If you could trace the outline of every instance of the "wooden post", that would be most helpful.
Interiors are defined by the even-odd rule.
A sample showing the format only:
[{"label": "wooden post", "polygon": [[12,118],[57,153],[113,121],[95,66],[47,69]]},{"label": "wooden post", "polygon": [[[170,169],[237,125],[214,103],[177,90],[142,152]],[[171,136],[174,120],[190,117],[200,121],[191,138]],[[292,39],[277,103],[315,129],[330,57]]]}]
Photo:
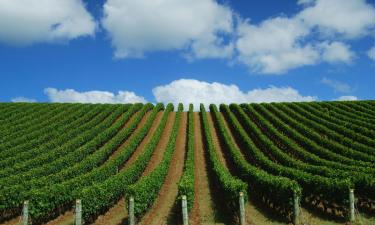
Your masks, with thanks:
[{"label": "wooden post", "polygon": [[79,200],[76,200],[75,213],[75,225],[82,225],[82,207],[81,200],[77,199]]},{"label": "wooden post", "polygon": [[293,224],[296,225],[299,223],[299,219],[300,209],[299,205],[300,201],[299,197],[296,192],[294,192],[293,197]]},{"label": "wooden post", "polygon": [[349,216],[350,222],[354,222],[355,220],[355,210],[354,206],[355,202],[354,191],[353,189],[350,189],[349,194]]},{"label": "wooden post", "polygon": [[135,225],[134,209],[134,198],[135,197],[131,196],[129,198],[129,211],[128,209],[129,217],[129,225]]},{"label": "wooden post", "polygon": [[22,218],[22,225],[28,225],[28,213],[29,215],[28,211],[29,203],[28,201],[24,201],[23,205]]},{"label": "wooden post", "polygon": [[243,192],[240,192],[239,194],[239,198],[240,214],[240,224],[242,225],[246,225],[246,217],[245,210],[244,201],[244,197]]},{"label": "wooden post", "polygon": [[182,198],[182,213],[183,221],[183,225],[188,225],[188,216],[187,203],[187,199],[185,195],[183,195]]}]

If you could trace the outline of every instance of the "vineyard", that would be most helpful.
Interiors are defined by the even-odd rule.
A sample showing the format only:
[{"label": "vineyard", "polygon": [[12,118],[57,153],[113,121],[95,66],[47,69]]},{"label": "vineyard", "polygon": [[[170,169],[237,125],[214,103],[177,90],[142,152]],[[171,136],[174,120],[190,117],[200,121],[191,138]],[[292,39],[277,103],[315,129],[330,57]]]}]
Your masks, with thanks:
[{"label": "vineyard", "polygon": [[192,105],[184,109],[183,105],[143,104],[4,103],[0,103],[0,225],[31,224],[65,225],[74,224],[114,225],[125,224],[159,225],[164,224],[249,224],[253,225],[308,224],[375,224],[375,101],[355,101],[349,102],[331,102],[240,104],[200,106],[199,112],[195,112]]}]

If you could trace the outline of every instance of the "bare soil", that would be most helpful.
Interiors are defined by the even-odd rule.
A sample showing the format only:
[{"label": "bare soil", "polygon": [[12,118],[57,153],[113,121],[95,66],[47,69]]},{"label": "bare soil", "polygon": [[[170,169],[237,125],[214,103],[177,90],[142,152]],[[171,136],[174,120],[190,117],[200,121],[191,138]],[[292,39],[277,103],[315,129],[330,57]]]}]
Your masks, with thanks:
[{"label": "bare soil", "polygon": [[[54,220],[46,224],[51,225],[56,225],[61,224],[65,225],[72,224],[73,218],[74,220],[74,215],[73,210],[70,210],[65,213],[59,216]],[[120,152],[119,150],[123,148],[128,142],[129,138],[134,134],[132,134],[115,150],[107,160],[107,161],[111,159],[115,156]],[[148,117],[150,112],[147,112],[140,122],[137,126],[135,132],[141,128],[145,123]],[[136,116],[139,112],[136,112],[131,116],[129,120],[125,122],[121,129],[125,129],[129,123],[130,124],[134,120]],[[118,120],[120,118],[119,116]]]},{"label": "bare soil", "polygon": [[219,159],[224,166],[229,169],[229,166],[224,156],[224,149],[222,149],[217,132],[214,126],[214,124],[211,113],[207,112],[207,116],[210,129],[213,143],[217,152],[216,152],[219,157]]},{"label": "bare soil", "polygon": [[[108,159],[109,160],[113,158],[117,155],[119,154],[119,150],[123,148],[128,142],[128,141],[132,134],[114,151]],[[138,122],[137,126],[135,130],[136,130],[140,129],[145,123],[150,114],[150,112],[147,112],[143,117],[139,123]],[[130,119],[126,122],[122,128],[123,129],[124,129],[130,124],[134,121],[136,116],[139,112],[136,112],[136,113],[132,115]]]},{"label": "bare soil", "polygon": [[[127,211],[125,207],[125,198],[121,198],[118,202],[103,215],[99,216],[93,224],[96,225],[115,225],[126,224],[127,218]],[[130,158],[123,166],[120,170],[120,171],[126,168],[134,162],[137,158],[143,151],[144,148],[150,140],[161,120],[162,116],[164,112],[160,111],[157,115],[147,135],[146,136],[142,141]],[[140,125],[139,128],[141,127]]]},{"label": "bare soil", "polygon": [[[164,112],[163,111],[159,111],[149,131],[145,137],[138,146],[135,151],[132,155],[129,160],[124,163],[124,165],[120,168],[120,172],[121,171],[126,168],[134,162],[135,162],[138,157],[142,152],[144,148],[147,144],[157,128],[161,120],[162,116]],[[140,126],[138,127],[140,128],[144,125]],[[146,121],[143,123],[144,124]]]},{"label": "bare soil", "polygon": [[183,172],[186,144],[187,115],[187,113],[183,113],[181,117],[180,127],[179,127],[175,149],[172,158],[168,173],[166,177],[165,181],[160,191],[157,199],[154,204],[150,210],[142,219],[139,224],[142,225],[161,225],[174,224],[172,225],[180,224],[181,219],[181,215],[177,211],[175,207],[176,200],[178,193],[178,183]]},{"label": "bare soil", "polygon": [[191,224],[222,224],[218,216],[219,215],[215,210],[217,209],[213,200],[213,194],[211,188],[212,184],[210,184],[209,177],[208,167],[207,163],[207,156],[205,152],[202,137],[202,130],[200,118],[200,114],[196,112],[194,114],[195,146],[194,144],[195,150],[195,199],[193,208],[190,215]]},{"label": "bare soil", "polygon": [[19,225],[21,222],[22,219],[19,215],[18,217],[11,219],[2,223],[2,225]]},{"label": "bare soil", "polygon": [[168,116],[167,122],[163,132],[154,152],[142,175],[142,176],[146,176],[150,174],[159,164],[162,160],[164,155],[165,150],[167,146],[173,126],[176,114],[175,112],[170,112]]},{"label": "bare soil", "polygon": [[68,211],[63,214],[55,219],[45,224],[47,225],[73,225],[74,223],[74,215],[73,211]]}]

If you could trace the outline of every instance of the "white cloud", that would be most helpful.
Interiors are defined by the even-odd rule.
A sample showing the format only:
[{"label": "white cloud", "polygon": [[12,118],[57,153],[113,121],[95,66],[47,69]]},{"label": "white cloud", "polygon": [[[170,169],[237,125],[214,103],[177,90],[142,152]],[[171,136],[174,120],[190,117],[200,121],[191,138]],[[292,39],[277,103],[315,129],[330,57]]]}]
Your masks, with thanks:
[{"label": "white cloud", "polygon": [[301,19],[310,26],[317,27],[319,31],[325,35],[331,36],[335,34],[343,35],[347,38],[357,38],[367,34],[375,27],[375,8],[370,4],[366,3],[366,0],[316,0],[313,5],[304,9],[297,17]]},{"label": "white cloud", "polygon": [[265,89],[256,89],[245,92],[241,90],[235,85],[228,85],[215,82],[211,83],[190,79],[179,79],[181,80],[176,80],[166,85],[159,86],[154,88],[153,91],[156,101],[161,102],[168,103],[170,102],[175,104],[182,103],[186,106],[190,103],[194,104],[196,110],[198,110],[200,103],[204,103],[207,106],[212,103],[217,104],[224,103],[228,104],[233,103],[260,102],[272,102],[305,101],[312,101],[316,100],[316,97],[300,95],[298,91],[290,87],[276,87],[272,86]]},{"label": "white cloud", "polygon": [[371,48],[367,53],[368,57],[373,60],[375,61],[375,46]]},{"label": "white cloud", "polygon": [[348,93],[353,91],[351,87],[348,84],[338,81],[326,78],[325,76],[321,81],[324,84],[334,89],[335,92]]},{"label": "white cloud", "polygon": [[248,97],[248,102],[259,102],[257,103],[264,102],[295,102],[316,101],[318,97],[312,96],[303,96],[296,90],[290,87],[280,87],[270,86],[269,88],[263,89],[256,89],[252,90],[247,93]]},{"label": "white cloud", "polygon": [[310,5],[314,3],[316,1],[314,0],[298,0],[297,4],[300,5],[305,5],[303,6],[307,5]]},{"label": "white cloud", "polygon": [[20,96],[22,97],[16,97],[11,99],[12,102],[36,102],[36,100],[34,99],[24,97]]},{"label": "white cloud", "polygon": [[221,58],[230,56],[232,53],[232,46],[224,41],[222,34],[232,34],[233,18],[232,11],[227,7],[219,4],[214,0],[197,0],[183,1],[161,0],[154,1],[144,0],[108,0],[104,6],[104,16],[102,20],[103,27],[109,32],[115,52],[115,57],[121,58],[130,57],[142,57],[146,52],[173,50],[186,50],[188,57],[193,58],[217,57]]},{"label": "white cloud", "polygon": [[134,92],[124,91],[119,91],[117,95],[111,92],[103,91],[97,91],[79,92],[72,89],[60,90],[53,88],[46,88],[44,92],[47,95],[51,102],[68,102],[91,103],[132,103],[141,102],[143,103],[147,101],[141,96],[137,96]]},{"label": "white cloud", "polygon": [[239,55],[239,60],[249,66],[250,69],[254,72],[269,74],[280,74],[292,69],[307,65],[311,65],[316,64],[319,58],[319,52],[310,45],[301,46],[300,42],[304,37],[308,35],[310,31],[301,21],[292,18],[278,17],[263,21],[260,25],[253,25],[249,23],[249,21],[242,22],[238,27],[238,39],[236,45]]},{"label": "white cloud", "polygon": [[0,0],[0,42],[3,42],[16,45],[26,45],[38,42],[56,42],[65,41],[82,36],[94,35],[96,25],[93,18],[85,8],[84,3],[80,0]]},{"label": "white cloud", "polygon": [[348,64],[352,62],[355,57],[355,53],[350,50],[350,46],[341,42],[334,42],[330,43],[326,42],[322,42],[319,46],[322,50],[322,59],[330,63],[344,63]]},{"label": "white cloud", "polygon": [[[345,1],[337,0],[301,0],[296,3],[303,6],[301,12],[289,18],[282,16],[272,18],[265,20],[258,24],[251,24],[249,20],[241,21],[237,27],[237,34],[238,38],[235,45],[238,52],[238,61],[247,65],[252,72],[263,74],[283,74],[293,69],[309,65],[315,65],[323,62],[327,62],[333,64],[340,63],[351,64],[356,57],[356,53],[351,50],[350,45],[341,41],[336,41],[345,38],[357,38],[369,34],[372,29],[375,28],[375,8],[363,0],[349,0]],[[321,32],[314,32],[317,30]]]},{"label": "white cloud", "polygon": [[340,101],[355,101],[359,99],[355,96],[342,96],[336,99],[333,100]]}]

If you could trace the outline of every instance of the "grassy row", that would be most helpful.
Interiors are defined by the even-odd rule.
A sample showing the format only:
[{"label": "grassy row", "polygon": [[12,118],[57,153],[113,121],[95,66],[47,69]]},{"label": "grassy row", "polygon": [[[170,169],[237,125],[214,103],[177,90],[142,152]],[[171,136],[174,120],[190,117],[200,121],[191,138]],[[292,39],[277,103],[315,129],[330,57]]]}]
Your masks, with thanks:
[{"label": "grassy row", "polygon": [[[0,168],[6,168],[0,172],[0,177],[6,176],[5,174],[11,175],[15,175],[39,165],[38,162],[46,163],[49,161],[41,161],[37,159],[40,158],[44,155],[52,153],[51,148],[54,154],[60,149],[71,143],[75,144],[74,139],[81,139],[80,135],[86,131],[92,129],[99,123],[105,119],[115,108],[109,107],[98,107],[93,110],[86,112],[86,110],[83,111],[83,115],[79,114],[75,116],[81,116],[81,117],[69,123],[68,122],[69,126],[62,126],[65,127],[61,129],[59,137],[54,139],[50,142],[45,143],[41,145],[36,148],[25,151],[21,153],[17,154],[13,157],[9,157],[1,161],[0,162]],[[78,147],[79,143],[74,146]]]},{"label": "grassy row", "polygon": [[[375,142],[368,137],[357,131],[347,129],[343,123],[334,123],[325,119],[321,112],[311,109],[306,110],[301,108],[298,103],[288,103],[284,104],[280,104],[279,108],[285,111],[294,113],[294,115],[299,115],[299,119],[302,114],[306,121],[305,124],[316,130],[327,137],[331,140],[335,142],[352,148],[353,149],[358,149],[358,151],[365,151],[369,148],[375,150]],[[366,160],[366,155],[363,155],[362,158],[354,152],[352,157],[358,157],[362,159],[362,160]],[[373,141],[374,147],[370,147]]]},{"label": "grassy row", "polygon": [[169,139],[167,146],[164,152],[163,158],[159,165],[147,176],[141,177],[139,181],[129,186],[128,187],[125,192],[127,196],[133,196],[134,198],[135,207],[134,211],[136,216],[139,216],[146,212],[152,205],[157,197],[160,190],[164,182],[170,167],[170,163],[174,152],[179,128],[181,119],[181,115],[183,110],[183,105],[179,104],[172,130]]},{"label": "grassy row", "polygon": [[293,136],[300,146],[304,147],[306,149],[310,149],[310,151],[322,158],[342,163],[344,165],[348,165],[356,167],[370,167],[370,163],[359,161],[343,156],[328,149],[326,147],[324,144],[327,140],[324,139],[318,134],[302,123],[296,121],[294,117],[291,117],[287,114],[282,111],[277,107],[271,104],[260,104],[258,105],[254,105],[255,109],[261,113],[267,110],[275,115],[275,116],[283,121],[284,125],[288,125],[298,132],[297,136]]},{"label": "grassy row", "polygon": [[[339,205],[341,210],[345,210],[347,202],[349,191],[352,185],[349,179],[336,179],[323,177],[309,173],[293,168],[283,166],[272,161],[263,154],[249,137],[248,135],[241,126],[234,130],[238,140],[251,162],[266,171],[275,175],[287,177],[298,182],[303,189],[302,190],[304,197],[313,198],[316,200],[325,199],[321,203],[324,205],[332,206],[332,204]],[[246,115],[239,106],[235,104],[231,104],[230,107],[233,112],[238,118],[242,124],[247,123],[251,123]]]},{"label": "grassy row", "polygon": [[[169,104],[166,108],[159,124],[151,138],[142,151],[142,152],[133,163],[125,167],[116,174],[101,182],[102,183],[97,182],[90,186],[88,186],[81,190],[77,190],[75,193],[76,198],[82,199],[83,209],[83,215],[85,222],[89,222],[95,219],[100,214],[105,212],[122,197],[124,196],[126,188],[131,184],[137,181],[149,162],[163,132],[166,125],[169,113],[173,111],[173,105]],[[134,136],[132,141],[128,143],[117,159],[114,159],[104,166],[105,168],[99,173],[105,173],[109,169],[122,165],[124,161],[126,161],[138,146],[149,131],[156,117],[157,110],[161,109],[162,105],[158,104],[148,119],[146,123]]]},{"label": "grassy row", "polygon": [[315,120],[314,124],[319,124],[319,126],[310,126],[313,128],[319,129],[320,132],[336,142],[346,147],[359,154],[357,157],[360,161],[361,160],[369,161],[370,160],[365,158],[372,158],[373,162],[375,159],[375,147],[370,147],[359,142],[354,141],[345,135],[340,134],[340,131],[331,130],[326,128],[321,125],[320,120],[330,121],[342,127],[344,127],[360,134],[364,134],[368,137],[375,137],[375,132],[362,127],[356,126],[352,120],[348,119],[345,121],[340,120],[333,117],[325,115],[326,114],[315,107],[305,104],[294,103],[295,109],[291,109],[294,111],[305,115],[306,111],[313,115],[317,118],[321,118],[319,121]]},{"label": "grassy row", "polygon": [[[330,104],[326,102],[320,104],[312,101],[311,106],[319,110],[324,112],[329,117],[338,119],[343,121],[350,122],[360,127],[365,128],[369,130],[371,130],[375,129],[375,127],[374,123],[371,123],[358,117],[357,115],[342,109],[336,104]],[[309,104],[304,104],[301,106],[307,105]]]},{"label": "grassy row", "polygon": [[[51,133],[56,135],[55,131],[61,126],[62,126],[64,121],[74,120],[74,111],[80,108],[85,108],[78,105],[74,105],[73,107],[65,109],[60,113],[56,116],[53,116],[45,120],[49,123],[44,124],[44,126],[39,129],[35,129],[36,127],[30,129],[29,133],[19,136],[15,136],[9,141],[2,143],[1,148],[0,156],[3,160],[7,157],[12,156],[16,153],[17,154],[24,151],[37,147],[42,144],[56,137],[49,134]],[[82,111],[78,110],[80,114]],[[37,126],[39,125],[35,124]]]},{"label": "grassy row", "polygon": [[[251,194],[258,197],[270,206],[272,204],[275,211],[285,217],[291,219],[293,207],[293,196],[295,192],[299,196],[301,193],[301,188],[298,183],[288,178],[273,175],[247,162],[240,150],[236,145],[225,125],[225,122],[217,110],[216,106],[211,105],[210,109],[213,114],[213,117],[219,130],[219,138],[221,138],[225,147],[229,152],[229,156],[240,178],[249,184]],[[241,126],[232,113],[227,105],[220,105],[220,110],[227,120],[231,130],[241,130]],[[242,130],[241,134],[246,135],[245,131]]]},{"label": "grassy row", "polygon": [[[287,104],[283,103],[285,104],[280,104],[284,109],[288,105],[292,110],[300,113],[311,121],[315,121],[315,122],[320,124],[332,131],[341,134],[346,137],[365,145],[372,147],[375,147],[375,140],[352,130],[348,129],[344,126],[341,126],[338,124],[325,120],[319,116],[313,114],[313,112],[306,110],[301,110],[301,108],[298,108],[296,104],[292,103]],[[337,140],[338,138],[334,139]]]},{"label": "grassy row", "polygon": [[[35,180],[38,178],[37,182],[40,184],[39,178],[45,176],[56,173],[61,170],[67,168],[94,151],[99,145],[93,143],[99,143],[92,140],[107,127],[114,123],[114,122],[123,112],[124,108],[118,108],[116,111],[104,120],[101,118],[96,118],[100,121],[94,121],[97,125],[90,129],[86,130],[76,138],[72,139],[70,143],[47,153],[39,155],[31,160],[26,162],[23,167],[26,171],[20,174],[0,179],[0,184],[6,184],[5,186],[9,188],[13,185],[21,184],[26,185],[30,185],[30,180]],[[125,121],[129,118],[134,111],[130,110],[126,114]],[[118,124],[118,130],[122,124]],[[101,144],[105,144],[102,141]]]},{"label": "grassy row", "polygon": [[[283,137],[284,143],[288,143],[291,149],[296,150],[293,152],[300,160],[308,162],[315,165],[324,165],[329,167],[336,168],[341,170],[352,171],[365,172],[369,170],[369,168],[364,167],[360,167],[353,165],[348,165],[344,163],[340,163],[340,160],[331,160],[332,154],[325,149],[320,146],[316,143],[312,141],[296,130],[291,127],[288,123],[285,123],[285,120],[281,120],[282,117],[278,117],[269,111],[262,105],[255,104],[251,104],[249,107],[253,109],[261,115],[275,127],[273,130],[275,134],[279,133],[286,136],[288,139],[284,138]],[[375,171],[370,169],[372,173],[374,173]],[[284,142],[289,139],[289,142]]]},{"label": "grassy row", "polygon": [[349,130],[356,132],[364,136],[371,138],[375,136],[375,132],[373,128],[369,129],[365,126],[369,124],[365,124],[357,125],[357,121],[354,117],[348,118],[344,116],[344,120],[341,116],[341,118],[337,118],[335,114],[335,116],[328,115],[320,110],[320,107],[316,107],[317,105],[318,104],[312,105],[313,104],[299,103],[294,103],[291,105],[295,105],[310,112],[312,114],[326,121],[331,122],[340,126],[344,127]]},{"label": "grassy row", "polygon": [[[94,168],[102,163],[111,153],[114,147],[118,146],[122,139],[115,141],[112,137],[114,136],[128,119],[129,115],[125,113],[119,120],[117,113],[119,112],[115,112],[102,123],[101,124],[101,132],[94,132],[95,137],[84,145],[67,156],[62,157],[56,161],[41,168],[36,171],[30,171],[32,176],[37,174],[44,177],[35,178],[25,183],[20,175],[14,179],[18,179],[19,184],[13,186],[5,185],[7,187],[0,191],[0,211],[6,211],[16,209],[26,199],[30,198],[32,196],[32,192],[38,192],[39,188],[46,186],[47,190],[43,191],[48,193],[48,187],[80,175]],[[151,105],[147,105],[143,107],[144,113],[154,106]],[[130,133],[134,130],[130,128],[122,130]],[[135,104],[132,108],[139,108],[142,104]],[[66,165],[73,162],[72,166],[66,168]],[[128,110],[130,116],[132,110]],[[108,143],[109,139],[113,142]],[[73,163],[78,161],[79,163],[75,164]],[[115,120],[117,122],[112,124]],[[119,110],[123,110],[120,107]]]},{"label": "grassy row", "polygon": [[[63,118],[62,113],[66,117],[73,113],[74,111],[83,107],[88,107],[77,104],[73,104],[70,108],[69,105],[64,105],[61,110],[61,107],[59,112],[52,115],[48,118],[45,118],[42,122],[44,126],[40,127],[40,123],[34,123],[34,120],[28,120],[32,124],[30,128],[25,131],[29,132],[23,135],[16,132],[11,134],[11,138],[8,140],[2,142],[0,146],[0,151],[8,150],[8,151],[15,147],[22,144],[27,144],[31,142],[39,141],[42,138],[36,139],[40,136],[48,136],[47,133],[53,130],[51,127],[55,123]],[[39,115],[42,117],[44,115]]]},{"label": "grassy row", "polygon": [[[361,102],[346,101],[344,102],[337,102],[333,104],[337,104],[344,108],[349,110],[355,112],[355,113],[367,118],[373,120],[375,119],[374,111],[373,107],[366,107],[361,105]],[[371,104],[375,101],[369,101],[370,105]]]},{"label": "grassy row", "polygon": [[[35,127],[40,124],[44,122],[46,119],[56,115],[57,114],[62,113],[66,109],[67,105],[57,104],[46,105],[40,104],[31,104],[25,111],[18,113],[16,117],[17,119],[13,121],[5,121],[1,124],[0,133],[1,137],[0,138],[1,142],[5,142],[9,140],[13,137],[20,136],[20,134],[26,134],[32,131],[33,127]],[[41,128],[40,126],[36,129]]]},{"label": "grassy row", "polygon": [[191,103],[189,106],[188,118],[187,137],[187,153],[184,168],[183,174],[179,182],[178,187],[179,196],[186,195],[187,198],[188,210],[191,210],[195,200],[194,197],[194,180],[195,176],[194,175],[195,164],[194,155],[194,140],[195,136],[194,131],[194,115],[193,113],[194,107]]},{"label": "grassy row", "polygon": [[233,176],[226,167],[220,160],[217,154],[218,149],[216,149],[213,143],[212,137],[208,120],[207,115],[205,108],[203,104],[200,105],[200,110],[202,125],[204,136],[204,141],[206,148],[208,152],[209,160],[209,164],[210,168],[213,172],[215,183],[218,184],[218,188],[222,196],[225,200],[226,206],[229,211],[234,215],[238,213],[239,205],[239,193],[243,192],[246,200],[247,196],[247,191],[248,187],[246,183],[239,179]]},{"label": "grassy row", "polygon": [[[144,126],[134,133],[136,127],[127,126],[116,135],[108,141],[99,149],[79,163],[60,173],[62,183],[51,182],[49,186],[32,190],[30,194],[30,214],[33,220],[39,223],[48,219],[58,214],[66,209],[66,207],[70,208],[73,201],[75,200],[82,189],[95,183],[100,183],[106,180],[111,176],[117,173],[118,169],[131,155],[147,133],[156,117],[157,113],[164,108],[163,105],[158,105],[154,108],[152,104],[146,104],[135,117],[134,121],[138,120],[138,117],[142,118],[146,112],[153,108]],[[121,145],[125,140],[128,132],[133,135],[127,140],[127,146]],[[117,149],[118,154],[108,160],[109,156]]]},{"label": "grassy row", "polygon": [[[291,157],[286,153],[277,148],[275,144],[270,140],[274,137],[269,138],[264,135],[257,129],[255,125],[245,122],[241,124],[243,124],[255,142],[257,142],[264,151],[269,152],[272,156],[277,162],[286,166],[294,168],[313,174],[333,178],[345,179],[349,178],[357,190],[356,193],[365,197],[375,196],[374,194],[375,192],[375,180],[371,174],[367,171],[360,172],[346,171],[341,170],[334,167],[327,167],[324,165],[312,165],[295,159]],[[268,122],[263,118],[254,110],[247,105],[243,105],[244,110],[253,117],[253,120],[262,124],[266,124]],[[282,138],[278,141],[285,143],[285,138]],[[309,157],[309,155],[305,153],[305,157]],[[303,149],[302,152],[306,152]],[[319,161],[319,158],[316,160]]]},{"label": "grassy row", "polygon": [[[30,114],[31,115],[39,114],[40,109],[41,111],[45,110],[45,108],[54,107],[58,105],[58,104],[45,105],[41,104],[31,103],[28,104],[24,103],[13,103],[15,104],[10,104],[3,108],[1,112],[0,119],[1,124],[0,125],[1,130],[4,130],[13,129],[10,127],[19,125],[24,123],[20,123],[20,118],[25,117]],[[1,103],[2,105],[5,103]]]}]

